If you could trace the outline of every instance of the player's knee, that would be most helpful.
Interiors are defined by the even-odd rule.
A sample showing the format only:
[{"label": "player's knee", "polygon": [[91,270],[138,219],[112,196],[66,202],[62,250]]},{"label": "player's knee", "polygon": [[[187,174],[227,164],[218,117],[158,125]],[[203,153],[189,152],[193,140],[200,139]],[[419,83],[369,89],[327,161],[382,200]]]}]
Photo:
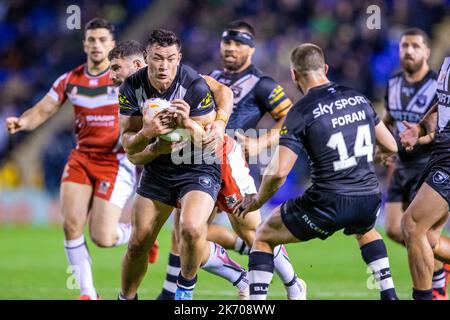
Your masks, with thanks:
[{"label": "player's knee", "polygon": [[184,242],[194,242],[200,239],[203,233],[203,229],[201,226],[194,224],[188,223],[180,226],[180,233],[181,237]]},{"label": "player's knee", "polygon": [[91,233],[91,239],[93,243],[99,247],[104,248],[106,248],[111,247],[115,245],[117,239],[115,238],[118,237],[113,235],[115,234],[99,233]]},{"label": "player's knee", "polygon": [[80,236],[83,232],[84,225],[84,221],[80,219],[72,217],[66,216],[64,219],[63,225],[63,229],[66,237],[70,237],[71,238]]},{"label": "player's knee", "polygon": [[139,258],[143,256],[147,256],[148,254],[148,247],[144,241],[140,241],[135,239],[130,239],[127,250],[127,255],[132,258]]}]

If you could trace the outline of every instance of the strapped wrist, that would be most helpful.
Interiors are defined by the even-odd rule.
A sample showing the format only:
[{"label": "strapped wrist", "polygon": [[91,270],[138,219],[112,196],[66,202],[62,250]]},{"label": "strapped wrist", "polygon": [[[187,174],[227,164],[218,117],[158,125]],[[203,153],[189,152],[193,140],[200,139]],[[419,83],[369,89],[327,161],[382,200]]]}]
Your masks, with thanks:
[{"label": "strapped wrist", "polygon": [[217,112],[216,116],[215,121],[222,121],[227,125],[229,118],[228,113],[224,111],[219,109]]}]

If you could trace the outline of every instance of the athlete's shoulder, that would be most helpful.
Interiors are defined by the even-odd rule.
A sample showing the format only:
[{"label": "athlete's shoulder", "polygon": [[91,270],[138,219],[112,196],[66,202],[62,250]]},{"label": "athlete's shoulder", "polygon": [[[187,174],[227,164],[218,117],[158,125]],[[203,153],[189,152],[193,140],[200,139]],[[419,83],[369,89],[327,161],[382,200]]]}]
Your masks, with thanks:
[{"label": "athlete's shoulder", "polygon": [[84,64],[82,64],[78,66],[69,71],[69,73],[70,73],[77,76],[84,76],[85,74],[85,69],[86,65]]},{"label": "athlete's shoulder", "polygon": [[[365,97],[368,100],[365,96],[365,95],[353,88],[345,86],[346,85],[337,84],[335,84],[331,87],[334,89],[338,92],[342,94],[354,95],[361,96]],[[329,89],[330,93],[332,94],[333,89]]]},{"label": "athlete's shoulder", "polygon": [[184,64],[180,64],[179,75],[179,81],[181,85],[182,86],[186,88],[190,86],[193,82],[199,81],[199,79],[203,79],[199,73],[196,70],[189,66]]},{"label": "athlete's shoulder", "polygon": [[247,72],[259,78],[263,78],[265,77],[270,78],[270,77],[264,74],[264,72],[257,67],[252,64],[249,68]]},{"label": "athlete's shoulder", "polygon": [[79,78],[84,76],[85,74],[84,70],[85,68],[85,64],[82,64],[62,74],[57,78],[56,82],[62,81],[63,80],[67,82],[71,78]]}]

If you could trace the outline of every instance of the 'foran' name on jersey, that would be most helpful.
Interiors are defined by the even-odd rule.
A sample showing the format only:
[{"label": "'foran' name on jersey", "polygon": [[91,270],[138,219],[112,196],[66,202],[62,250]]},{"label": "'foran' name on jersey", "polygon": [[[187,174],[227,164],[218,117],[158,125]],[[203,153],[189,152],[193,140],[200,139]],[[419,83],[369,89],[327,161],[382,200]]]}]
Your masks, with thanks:
[{"label": "'foran' name on jersey", "polygon": [[331,119],[332,125],[334,129],[337,126],[343,126],[359,121],[365,120],[366,118],[366,114],[364,110],[359,110],[359,111],[348,114],[334,118]]},{"label": "'foran' name on jersey", "polygon": [[334,101],[329,104],[325,104],[319,103],[317,108],[313,109],[313,111],[314,119],[326,114],[333,114],[335,110],[339,110],[344,109],[348,106],[353,106],[361,104],[366,104],[368,103],[365,97],[361,96],[357,95],[359,96],[348,97],[350,98],[341,99]]}]

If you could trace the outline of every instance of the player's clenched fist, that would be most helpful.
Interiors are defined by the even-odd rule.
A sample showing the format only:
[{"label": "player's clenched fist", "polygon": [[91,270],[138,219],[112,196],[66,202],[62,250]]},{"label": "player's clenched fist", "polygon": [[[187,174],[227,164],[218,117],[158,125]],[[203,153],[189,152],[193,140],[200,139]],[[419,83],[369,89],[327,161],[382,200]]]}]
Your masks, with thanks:
[{"label": "player's clenched fist", "polygon": [[26,126],[26,122],[21,118],[13,117],[8,117],[6,120],[6,127],[9,133],[11,134],[15,134],[15,133],[20,131],[25,130]]}]

